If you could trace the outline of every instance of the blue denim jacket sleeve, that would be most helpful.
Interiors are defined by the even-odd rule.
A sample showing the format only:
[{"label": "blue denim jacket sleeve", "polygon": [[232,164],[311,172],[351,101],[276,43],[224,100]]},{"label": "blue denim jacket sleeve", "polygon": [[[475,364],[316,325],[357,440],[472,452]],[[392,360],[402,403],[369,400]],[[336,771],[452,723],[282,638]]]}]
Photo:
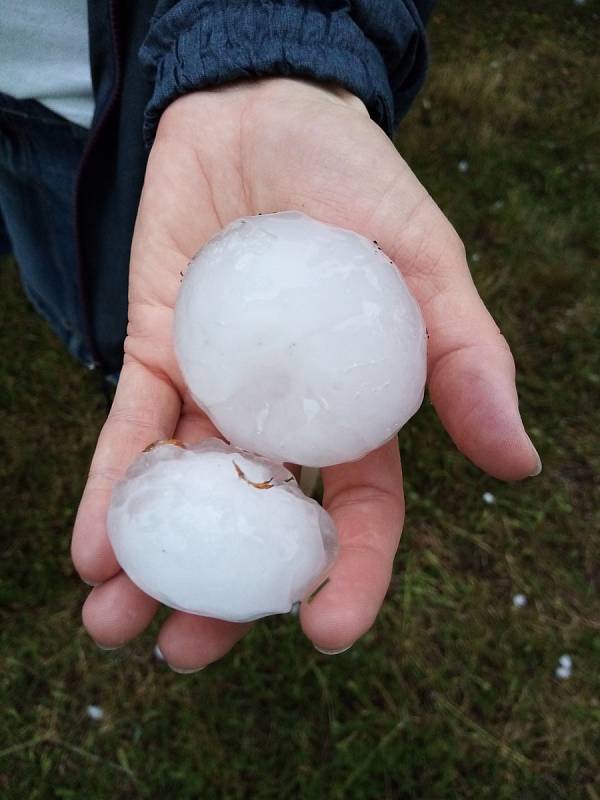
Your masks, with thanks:
[{"label": "blue denim jacket sleeve", "polygon": [[141,61],[154,89],[145,113],[144,134],[147,145],[151,144],[161,112],[177,97],[191,91],[241,78],[272,75],[297,76],[338,83],[362,99],[374,119],[389,135],[410,105],[423,81],[426,69],[427,53],[424,25],[435,0],[198,0],[159,0],[140,54]]}]

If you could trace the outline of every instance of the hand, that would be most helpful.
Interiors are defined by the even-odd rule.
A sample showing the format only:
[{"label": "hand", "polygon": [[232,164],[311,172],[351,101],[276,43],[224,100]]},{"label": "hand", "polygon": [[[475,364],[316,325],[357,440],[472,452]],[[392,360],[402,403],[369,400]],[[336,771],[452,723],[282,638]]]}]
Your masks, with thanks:
[{"label": "hand", "polygon": [[[159,604],[135,586],[120,569],[106,536],[105,519],[113,485],[147,443],[172,436],[190,442],[217,433],[189,397],[174,359],[171,338],[173,309],[183,270],[202,244],[235,217],[296,208],[324,221],[351,228],[378,242],[401,270],[422,307],[429,333],[428,391],[441,420],[460,450],[481,468],[501,479],[517,479],[537,473],[542,465],[519,417],[513,360],[508,346],[480,299],[471,279],[461,240],[382,131],[370,119],[362,103],[347,92],[292,79],[270,79],[189,94],[173,103],[162,117],[148,163],[132,246],[128,326],[124,364],[113,407],[100,436],[76,522],[72,545],[73,562],[82,579],[103,584],[92,590],[83,607],[83,621],[91,636],[103,646],[116,647],[138,635],[150,622]],[[299,614],[304,632],[318,648],[337,651],[347,647],[372,626],[388,587],[404,516],[401,465],[395,440],[357,462],[323,469],[324,504],[337,524],[342,546],[329,583]],[[222,657],[249,627],[174,611],[160,630],[159,645],[170,665],[183,670],[201,667]]]}]

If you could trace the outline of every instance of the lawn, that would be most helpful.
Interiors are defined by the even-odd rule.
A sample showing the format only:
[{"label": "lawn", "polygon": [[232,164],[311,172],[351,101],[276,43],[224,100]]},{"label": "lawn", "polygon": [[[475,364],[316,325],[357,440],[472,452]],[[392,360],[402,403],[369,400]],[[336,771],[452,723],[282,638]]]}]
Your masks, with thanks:
[{"label": "lawn", "polygon": [[[456,452],[428,403],[400,435],[406,478],[407,522],[390,591],[375,628],[347,653],[329,658],[314,651],[291,616],[265,620],[221,662],[193,676],[178,676],[151,655],[159,620],[139,639],[118,652],[100,652],[81,627],[80,609],[88,588],[78,580],[69,558],[71,525],[106,405],[95,378],[68,358],[22,297],[12,261],[0,265],[0,498],[3,510],[0,598],[0,796],[8,800],[172,798],[398,800],[600,798],[600,517],[599,304],[598,41],[600,13],[597,3],[550,0],[525,3],[442,1],[430,25],[432,60],[429,81],[397,134],[397,146],[464,237],[477,286],[512,345],[518,367],[522,414],[545,463],[541,477],[507,485],[481,474]],[[572,657],[572,676],[560,679],[555,672],[562,654]],[[103,708],[103,719],[91,720],[85,709],[92,703]]]}]

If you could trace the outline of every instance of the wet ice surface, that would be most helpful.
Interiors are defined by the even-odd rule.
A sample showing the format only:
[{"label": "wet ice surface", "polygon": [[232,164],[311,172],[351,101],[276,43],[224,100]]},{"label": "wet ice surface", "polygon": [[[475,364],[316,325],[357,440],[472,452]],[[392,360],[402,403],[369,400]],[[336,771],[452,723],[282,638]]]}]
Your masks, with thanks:
[{"label": "wet ice surface", "polygon": [[108,534],[118,561],[135,584],[165,605],[184,611],[234,621],[246,621],[270,614],[288,612],[295,602],[303,599],[319,582],[334,559],[337,549],[337,536],[332,519],[316,502],[305,497],[286,467],[237,450],[214,438],[186,448],[164,443],[139,456],[114,491],[108,515]]},{"label": "wet ice surface", "polygon": [[185,274],[175,311],[175,348],[180,367],[193,396],[228,440],[246,449],[279,460],[311,466],[324,466],[358,459],[393,437],[422,404],[426,374],[426,333],[422,316],[400,273],[376,244],[353,232],[321,223],[295,211],[245,218],[230,224],[198,253]]}]

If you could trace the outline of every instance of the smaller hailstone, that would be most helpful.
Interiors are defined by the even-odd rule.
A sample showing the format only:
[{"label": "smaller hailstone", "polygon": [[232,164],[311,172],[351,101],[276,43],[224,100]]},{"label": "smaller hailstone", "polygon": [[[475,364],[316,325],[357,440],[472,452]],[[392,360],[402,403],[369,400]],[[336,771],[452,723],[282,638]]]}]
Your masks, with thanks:
[{"label": "smaller hailstone", "polygon": [[272,614],[287,612],[317,586],[332,563],[337,550],[337,534],[331,517],[315,502],[304,495],[290,472],[281,465],[239,450],[216,439],[185,447],[173,440],[156,444],[138,457],[114,489],[107,520],[108,536],[120,565],[136,585],[163,604],[186,612],[233,621],[248,621]]},{"label": "smaller hailstone", "polygon": [[569,679],[571,676],[571,669],[564,667],[560,666],[556,668],[555,673],[556,677],[563,680]]},{"label": "smaller hailstone", "polygon": [[521,608],[526,606],[528,601],[526,596],[522,593],[518,593],[514,595],[512,602],[514,607]]},{"label": "smaller hailstone", "polygon": [[153,655],[156,660],[161,661],[165,661],[165,658],[157,643],[153,649]]},{"label": "smaller hailstone", "polygon": [[86,708],[86,713],[89,718],[94,721],[99,721],[103,719],[104,715],[104,710],[100,707],[96,705],[88,705]]},{"label": "smaller hailstone", "polygon": [[487,504],[490,505],[495,503],[496,502],[496,498],[495,497],[492,493],[488,492],[484,492],[482,496],[483,501]]},{"label": "smaller hailstone", "polygon": [[471,259],[473,263],[478,263],[480,260],[480,255],[478,252],[474,252],[472,255]]},{"label": "smaller hailstone", "polygon": [[463,159],[458,162],[457,167],[459,172],[464,173],[468,172],[469,168],[469,163],[468,161]]}]

